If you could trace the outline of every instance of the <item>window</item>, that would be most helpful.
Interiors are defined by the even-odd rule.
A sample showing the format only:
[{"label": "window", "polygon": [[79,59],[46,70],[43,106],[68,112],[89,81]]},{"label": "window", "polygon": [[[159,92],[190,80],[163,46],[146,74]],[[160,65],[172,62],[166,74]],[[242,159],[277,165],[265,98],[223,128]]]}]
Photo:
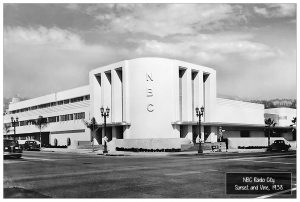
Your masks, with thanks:
[{"label": "window", "polygon": [[247,131],[243,130],[245,131],[240,131],[240,136],[243,137],[250,137],[250,133],[251,132]]},{"label": "window", "polygon": [[83,96],[81,97],[72,98],[71,100],[71,103],[82,101],[83,101],[84,97]]},{"label": "window", "polygon": [[75,112],[74,117],[75,121],[77,119],[84,119],[85,117],[85,112],[80,112],[82,113],[76,113]]},{"label": "window", "polygon": [[64,115],[60,115],[60,121],[65,121]]},{"label": "window", "polygon": [[55,116],[51,117],[48,117],[48,121],[49,123],[56,122],[57,117]]},{"label": "window", "polygon": [[68,120],[68,115],[61,115],[60,117],[60,121],[68,121],[69,119]]},{"label": "window", "polygon": [[31,110],[35,110],[39,107],[35,106],[30,107]]},{"label": "window", "polygon": [[52,106],[56,106],[57,103],[55,102],[51,102],[50,106],[51,105]]},{"label": "window", "polygon": [[61,105],[63,104],[63,101],[57,101],[59,102],[56,104]]},{"label": "window", "polygon": [[90,95],[87,95],[85,96],[84,97],[85,100],[90,100]]},{"label": "window", "polygon": [[68,99],[63,101],[65,105],[66,104],[67,104],[71,101]]}]

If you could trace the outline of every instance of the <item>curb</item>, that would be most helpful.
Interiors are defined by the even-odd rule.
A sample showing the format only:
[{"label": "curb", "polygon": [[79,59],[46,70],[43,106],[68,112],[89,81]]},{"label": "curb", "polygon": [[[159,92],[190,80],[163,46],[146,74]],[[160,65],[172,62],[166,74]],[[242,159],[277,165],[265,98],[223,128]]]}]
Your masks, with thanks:
[{"label": "curb", "polygon": [[152,157],[173,156],[225,156],[239,154],[260,153],[266,153],[268,152],[258,151],[243,151],[233,150],[225,152],[218,152],[204,151],[203,154],[198,154],[198,152],[197,151],[175,152],[124,152],[112,151],[108,153],[104,154],[102,150],[96,150],[93,152],[89,149],[58,149],[49,148],[45,149],[42,149],[41,152],[48,152],[69,153],[74,153],[91,155],[106,156],[137,156]]}]

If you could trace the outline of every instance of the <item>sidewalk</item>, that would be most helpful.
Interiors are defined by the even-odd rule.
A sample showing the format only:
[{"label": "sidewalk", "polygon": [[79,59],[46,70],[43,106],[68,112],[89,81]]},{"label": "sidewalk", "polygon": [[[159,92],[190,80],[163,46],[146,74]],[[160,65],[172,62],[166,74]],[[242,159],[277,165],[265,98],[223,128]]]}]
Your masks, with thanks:
[{"label": "sidewalk", "polygon": [[[198,151],[193,151],[173,152],[139,152],[119,151],[108,151],[108,153],[104,155],[102,150],[97,150],[93,152],[91,149],[78,149],[58,148],[42,148],[41,152],[48,152],[69,153],[73,153],[88,154],[93,155],[114,156],[146,156],[150,157],[151,156],[153,157],[158,156],[156,157],[163,156],[191,156],[198,155]],[[202,153],[206,156],[210,156],[210,155],[214,156],[219,155],[227,155],[241,153],[251,153],[255,152],[258,153],[263,151],[247,151],[229,150],[226,152],[213,152],[209,150],[206,150]]]},{"label": "sidewalk", "polygon": [[90,154],[95,154],[100,151],[98,150],[97,152],[95,149],[94,153],[91,149],[77,149],[61,148],[42,148],[41,151],[44,152],[52,152],[67,153],[75,153]]}]

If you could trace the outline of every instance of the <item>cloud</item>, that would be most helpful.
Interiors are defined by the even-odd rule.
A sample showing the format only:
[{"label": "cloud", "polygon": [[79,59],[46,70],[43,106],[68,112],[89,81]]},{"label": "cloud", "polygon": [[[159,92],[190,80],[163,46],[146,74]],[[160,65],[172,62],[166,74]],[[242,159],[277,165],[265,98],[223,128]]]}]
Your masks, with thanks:
[{"label": "cloud", "polygon": [[[5,17],[17,23],[4,24],[4,96],[10,96],[14,93],[21,92],[25,96],[33,97],[82,85],[88,84],[88,71],[92,69],[119,61],[139,57],[164,57],[186,61],[215,68],[218,72],[221,89],[225,86],[229,93],[233,92],[237,83],[253,89],[252,97],[265,79],[272,83],[275,75],[296,75],[280,69],[280,74],[272,69],[284,58],[287,64],[295,64],[295,56],[289,54],[294,40],[293,36],[282,39],[284,34],[293,32],[292,25],[287,26],[278,16],[291,16],[294,11],[291,6],[272,4],[263,5],[209,4],[64,4],[55,6],[45,6],[43,11],[40,7],[33,7],[29,10],[23,10],[24,15],[16,14],[18,18],[9,15]],[[267,73],[261,73],[262,78],[253,87],[253,79],[261,68]],[[269,20],[263,20],[261,16],[278,18],[271,22],[280,22],[276,28]],[[243,89],[235,94],[250,92]],[[245,84],[245,78],[250,75],[249,82]],[[282,63],[278,69],[289,66]],[[285,22],[290,23],[292,18],[288,18]],[[44,19],[48,19],[41,23],[38,19]],[[253,8],[257,14],[253,17]],[[9,10],[5,13],[17,13]],[[21,18],[25,23],[19,24]],[[281,34],[278,29],[286,31]],[[274,91],[274,94],[285,93]],[[28,13],[35,13],[28,17]],[[290,69],[297,68],[291,65]],[[291,84],[291,79],[286,81]],[[274,88],[279,87],[275,83]]]},{"label": "cloud", "polygon": [[252,35],[248,34],[220,33],[218,34],[200,34],[196,36],[183,36],[177,37],[177,42],[164,42],[156,40],[144,40],[139,42],[139,46],[136,50],[137,54],[142,55],[149,54],[160,55],[164,54],[176,58],[188,58],[186,59],[196,58],[200,61],[207,63],[218,62],[222,62],[227,60],[231,56],[235,55],[247,60],[256,60],[275,57],[283,53],[281,51],[261,43],[251,41]]},{"label": "cloud", "polygon": [[24,44],[22,45],[29,44],[34,45],[51,46],[55,46],[56,48],[67,49],[77,50],[82,48],[83,42],[81,38],[77,35],[66,30],[54,27],[52,28],[48,28],[41,26],[36,29],[36,28],[13,27],[5,27],[4,32],[4,44],[8,45],[9,44]]},{"label": "cloud", "polygon": [[287,17],[291,17],[295,16],[296,12],[296,4],[288,3],[284,4],[264,4],[265,7],[258,7],[256,6],[252,9],[254,9],[254,12],[267,18],[278,18]]},{"label": "cloud", "polygon": [[87,45],[80,36],[67,30],[61,29],[55,27],[51,28],[41,27],[36,28],[12,27],[8,27],[4,29],[4,81],[5,85],[4,92],[5,96],[13,96],[17,92],[21,93],[25,96],[32,97],[44,95],[49,93],[71,88],[82,85],[88,84],[88,71],[102,65],[108,64],[114,62],[124,55],[123,48],[117,50],[112,47],[98,44],[96,45]]},{"label": "cloud", "polygon": [[165,37],[169,35],[180,34],[194,34],[201,30],[210,30],[223,29],[225,26],[225,21],[230,23],[242,20],[242,16],[237,11],[238,6],[234,6],[229,4],[104,4],[99,5],[92,5],[83,8],[89,15],[93,15],[96,19],[102,22],[105,22],[103,26],[109,27],[109,30],[121,33],[131,32],[132,33],[145,33],[161,37]]}]

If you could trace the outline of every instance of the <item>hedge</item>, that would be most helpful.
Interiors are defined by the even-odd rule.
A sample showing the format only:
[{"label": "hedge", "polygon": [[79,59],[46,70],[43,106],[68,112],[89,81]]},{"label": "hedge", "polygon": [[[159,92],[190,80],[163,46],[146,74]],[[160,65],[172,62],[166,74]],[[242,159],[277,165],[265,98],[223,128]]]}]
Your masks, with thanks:
[{"label": "hedge", "polygon": [[238,146],[238,149],[264,149],[268,148],[268,146]]},{"label": "hedge", "polygon": [[152,149],[136,148],[128,148],[120,147],[116,147],[116,150],[119,151],[123,151],[138,152],[179,152],[182,150],[180,149],[174,149],[176,148],[168,149]]}]

